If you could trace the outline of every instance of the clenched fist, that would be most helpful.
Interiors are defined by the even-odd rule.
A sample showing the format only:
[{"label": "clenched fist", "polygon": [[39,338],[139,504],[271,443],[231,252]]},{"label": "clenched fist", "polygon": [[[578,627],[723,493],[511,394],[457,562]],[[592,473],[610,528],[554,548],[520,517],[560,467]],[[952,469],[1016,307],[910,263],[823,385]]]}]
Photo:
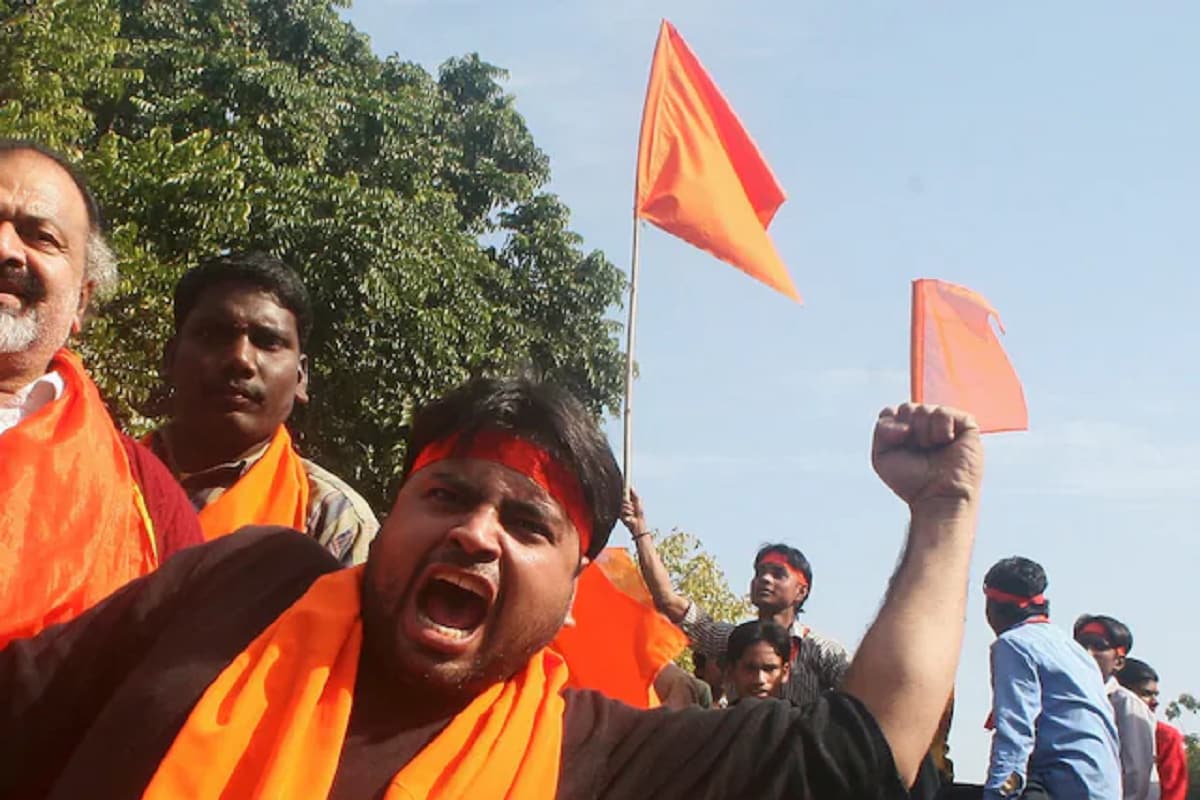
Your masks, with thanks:
[{"label": "clenched fist", "polygon": [[907,403],[882,410],[875,428],[872,455],[873,466],[880,477],[911,508],[944,502],[974,502],[978,498],[983,472],[984,456],[978,428],[971,415],[948,407]]}]

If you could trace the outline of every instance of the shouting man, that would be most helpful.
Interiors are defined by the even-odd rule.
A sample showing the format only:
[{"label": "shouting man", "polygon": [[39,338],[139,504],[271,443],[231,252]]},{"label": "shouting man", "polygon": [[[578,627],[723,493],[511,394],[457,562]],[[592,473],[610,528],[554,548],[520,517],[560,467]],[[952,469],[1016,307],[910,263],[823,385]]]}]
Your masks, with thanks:
[{"label": "shouting man", "polygon": [[477,380],[422,409],[413,420],[401,488],[364,568],[346,569],[308,538],[272,529],[246,530],[188,551],[77,620],[0,651],[0,692],[8,707],[0,722],[0,796],[67,798],[518,798],[522,800],[670,798],[903,798],[925,754],[952,683],[962,638],[966,584],[982,471],[979,432],[970,418],[944,408],[906,405],[884,411],[877,423],[872,458],[879,476],[910,507],[911,523],[903,558],[841,687],[800,708],[784,703],[745,702],[726,710],[641,711],[587,690],[563,690],[567,675],[561,658],[547,646],[568,617],[579,576],[604,547],[622,505],[622,479],[608,444],[584,406],[554,387],[510,380]]}]

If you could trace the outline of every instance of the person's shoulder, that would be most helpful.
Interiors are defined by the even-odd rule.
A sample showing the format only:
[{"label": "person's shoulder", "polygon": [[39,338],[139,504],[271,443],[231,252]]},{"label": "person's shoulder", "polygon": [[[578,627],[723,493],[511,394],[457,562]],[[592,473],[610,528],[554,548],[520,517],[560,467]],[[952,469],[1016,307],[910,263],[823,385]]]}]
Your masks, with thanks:
[{"label": "person's shoulder", "polygon": [[318,573],[341,567],[336,559],[310,537],[298,534],[294,529],[275,526],[248,526],[183,552],[194,562],[197,569],[225,569],[232,561],[254,568],[258,565],[269,566],[271,574]]},{"label": "person's shoulder", "polygon": [[1118,713],[1150,720],[1154,719],[1153,714],[1143,700],[1135,693],[1123,686],[1117,684],[1109,693],[1110,700],[1113,704],[1114,710]]},{"label": "person's shoulder", "polygon": [[363,525],[377,525],[377,519],[368,502],[354,489],[340,477],[310,459],[301,458],[301,462],[310,483],[310,506],[327,505],[331,503],[337,503],[345,505],[349,512],[358,517]]},{"label": "person's shoulder", "polygon": [[837,655],[848,655],[848,650],[841,642],[830,636],[824,635],[808,629],[803,638],[813,644],[819,652]]}]

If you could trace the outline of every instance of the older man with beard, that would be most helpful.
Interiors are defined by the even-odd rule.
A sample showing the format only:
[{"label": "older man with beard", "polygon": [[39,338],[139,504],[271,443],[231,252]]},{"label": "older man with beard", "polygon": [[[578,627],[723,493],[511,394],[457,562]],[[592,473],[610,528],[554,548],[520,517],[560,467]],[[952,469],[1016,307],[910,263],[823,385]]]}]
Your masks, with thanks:
[{"label": "older man with beard", "polygon": [[81,174],[61,156],[31,142],[0,139],[0,644],[74,617],[127,582],[150,571],[177,549],[201,541],[199,526],[185,496],[159,461],[148,451],[117,430],[79,358],[64,347],[70,335],[79,332],[90,298],[116,283],[116,263],[102,236],[99,211]]},{"label": "older man with beard", "polygon": [[883,481],[908,505],[912,518],[903,558],[839,691],[828,691],[806,706],[748,700],[729,710],[638,710],[588,690],[565,689],[567,669],[551,643],[568,619],[580,577],[604,548],[622,505],[622,481],[613,454],[588,411],[559,389],[520,380],[477,380],[420,410],[412,422],[402,484],[364,567],[345,569],[315,541],[284,529],[245,530],[190,550],[73,622],[0,651],[0,796],[58,798],[306,798],[620,800],[648,798],[904,798],[928,746],[952,683],[963,631],[966,582],[982,475],[982,453],[977,428],[967,416],[935,407],[905,405],[885,410],[876,425],[872,462]]}]

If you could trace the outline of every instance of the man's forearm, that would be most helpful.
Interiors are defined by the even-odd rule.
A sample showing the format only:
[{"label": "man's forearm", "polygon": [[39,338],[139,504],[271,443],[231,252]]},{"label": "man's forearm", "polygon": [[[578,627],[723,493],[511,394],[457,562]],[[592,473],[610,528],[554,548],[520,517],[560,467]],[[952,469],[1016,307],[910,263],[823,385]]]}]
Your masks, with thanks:
[{"label": "man's forearm", "polygon": [[644,534],[636,536],[635,541],[639,563],[643,576],[657,609],[676,624],[683,620],[689,605],[689,600],[674,591],[670,576],[658,553],[652,536]]},{"label": "man's forearm", "polygon": [[904,555],[889,588],[882,609],[861,643],[843,684],[843,690],[861,700],[872,713],[888,741],[902,778],[911,783],[931,742],[952,687],[962,641],[969,562],[974,540],[977,504],[973,497],[956,500],[944,500],[914,508]]}]

